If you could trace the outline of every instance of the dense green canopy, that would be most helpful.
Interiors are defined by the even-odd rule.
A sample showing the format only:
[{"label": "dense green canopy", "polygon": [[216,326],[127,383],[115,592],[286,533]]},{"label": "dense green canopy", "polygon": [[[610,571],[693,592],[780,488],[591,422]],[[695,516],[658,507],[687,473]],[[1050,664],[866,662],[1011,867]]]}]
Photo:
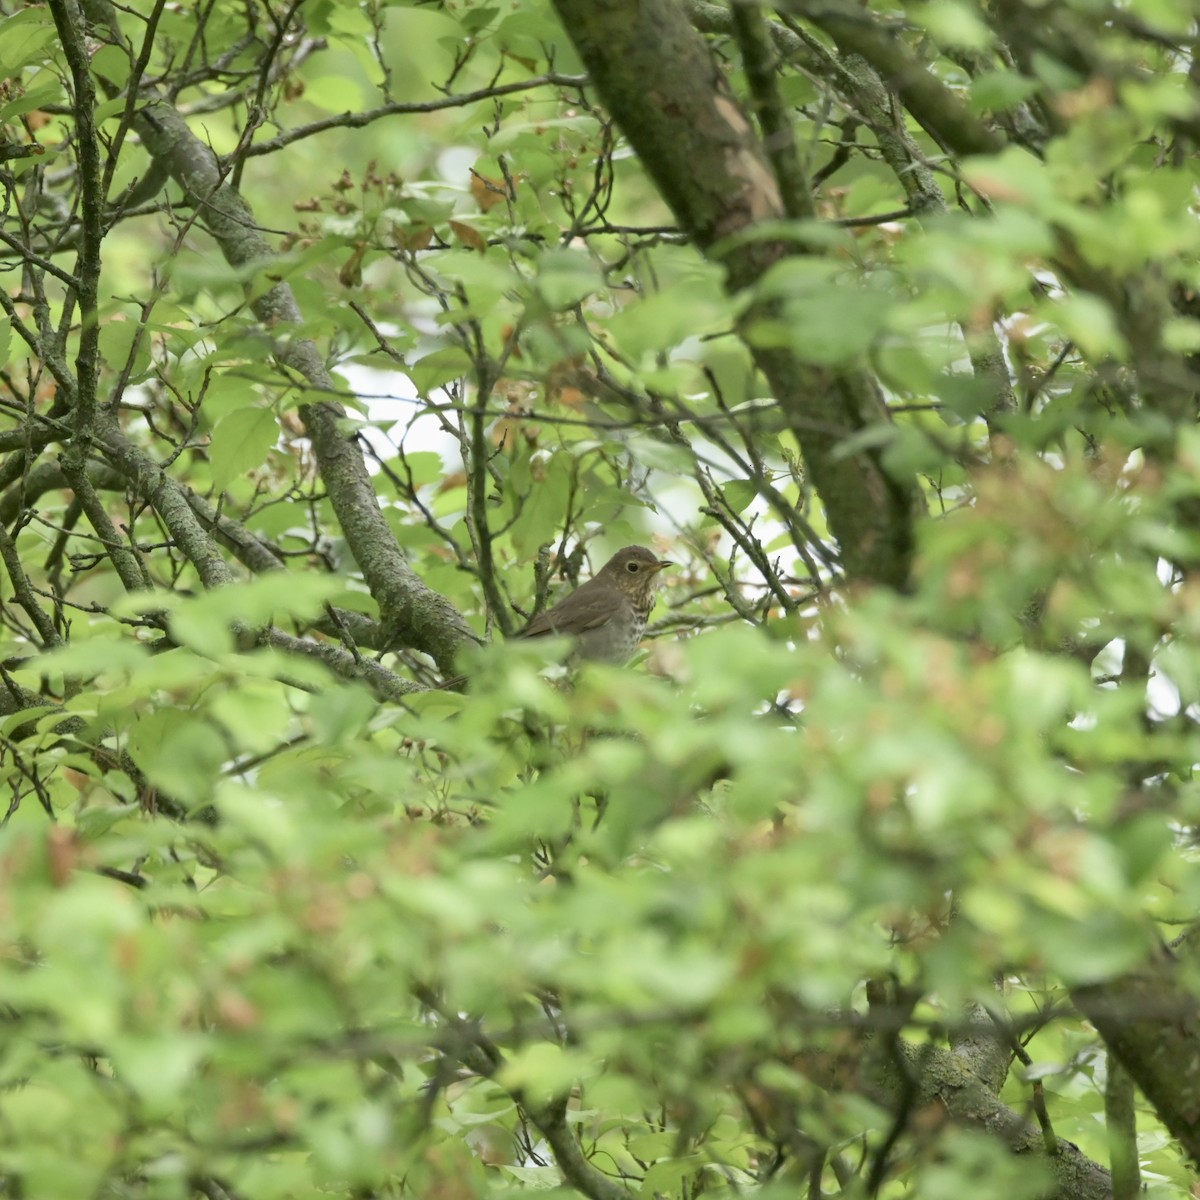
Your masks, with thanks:
[{"label": "dense green canopy", "polygon": [[[1200,67],[1196,0],[703,3],[699,0],[294,0],[0,2],[0,752],[8,798],[0,846],[0,1197],[146,1200],[508,1196],[531,1189],[598,1200],[825,1196],[992,1200],[1190,1197],[1200,1153],[1200,793],[1200,433]],[[631,542],[676,562],[635,663],[562,671],[551,644],[504,640]]]}]

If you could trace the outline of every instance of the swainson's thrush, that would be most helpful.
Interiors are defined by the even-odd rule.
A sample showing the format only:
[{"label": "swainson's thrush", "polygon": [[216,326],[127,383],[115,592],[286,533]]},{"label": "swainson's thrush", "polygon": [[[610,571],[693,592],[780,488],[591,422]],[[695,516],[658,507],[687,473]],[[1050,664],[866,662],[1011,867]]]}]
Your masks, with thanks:
[{"label": "swainson's thrush", "polygon": [[621,664],[627,661],[641,640],[655,597],[659,573],[673,563],[658,558],[651,550],[639,545],[631,545],[620,550],[589,580],[552,607],[537,615],[517,636],[524,638],[547,636],[570,636],[575,642],[573,658]]}]

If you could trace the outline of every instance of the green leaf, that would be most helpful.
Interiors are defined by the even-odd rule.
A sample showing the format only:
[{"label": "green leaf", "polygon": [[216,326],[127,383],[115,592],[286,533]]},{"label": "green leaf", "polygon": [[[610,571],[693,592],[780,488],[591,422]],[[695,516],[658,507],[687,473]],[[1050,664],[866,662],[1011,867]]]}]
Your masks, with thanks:
[{"label": "green leaf", "polygon": [[976,111],[1002,111],[1023,102],[1036,92],[1039,86],[1036,81],[1012,71],[991,71],[974,77],[971,82],[970,93],[972,108]]},{"label": "green leaf", "polygon": [[421,396],[427,396],[438,388],[471,373],[472,367],[471,359],[464,350],[457,347],[450,347],[423,356],[408,368],[408,373]]},{"label": "green leaf", "polygon": [[571,481],[571,468],[568,456],[554,455],[548,459],[535,461],[522,480],[515,472],[512,482],[514,488],[528,488],[517,496],[517,515],[512,525],[510,534],[514,548],[521,557],[532,557],[540,546],[550,541],[561,528],[566,517]]},{"label": "green leaf", "polygon": [[124,86],[130,76],[131,62],[128,52],[117,44],[101,45],[91,56],[91,68],[96,75],[119,87]]},{"label": "green leaf", "polygon": [[1047,311],[1070,339],[1091,357],[1101,359],[1121,359],[1127,356],[1128,349],[1111,310],[1103,300],[1086,292],[1061,296]]},{"label": "green leaf", "polygon": [[759,495],[758,485],[749,480],[733,480],[721,486],[721,493],[731,513],[738,515],[745,511]]},{"label": "green leaf", "polygon": [[985,21],[972,5],[958,3],[953,0],[938,0],[933,3],[919,4],[913,9],[917,19],[925,23],[930,35],[944,46],[980,51],[985,50],[992,42],[993,34]]},{"label": "green leaf", "polygon": [[319,108],[332,113],[345,113],[361,111],[366,105],[363,89],[355,79],[342,75],[331,75],[327,74],[308,81],[305,86],[305,100]]},{"label": "green leaf", "polygon": [[127,740],[128,751],[150,780],[172,797],[189,806],[205,803],[211,798],[213,784],[222,765],[229,755],[229,747],[219,733],[204,721],[186,712],[175,709],[165,709],[145,714],[132,725]]},{"label": "green leaf", "polygon": [[221,419],[213,430],[210,446],[213,481],[216,490],[225,491],[232,481],[263,465],[279,437],[278,423],[274,413],[269,409],[257,407],[243,407],[235,410]]},{"label": "green leaf", "polygon": [[597,265],[589,256],[575,251],[563,250],[541,255],[538,262],[537,288],[547,306],[554,311],[566,309],[578,303],[598,290],[603,285]]},{"label": "green leaf", "polygon": [[707,287],[698,288],[693,281],[691,286],[680,284],[651,295],[619,312],[608,321],[608,332],[628,357],[637,362],[652,352],[668,350],[689,338],[708,333],[729,317],[730,309],[728,303],[716,293],[709,294]]},{"label": "green leaf", "polygon": [[53,23],[45,10],[34,8],[26,8],[0,20],[0,76],[18,76],[26,66],[36,60],[43,49],[50,45],[56,37]]},{"label": "green leaf", "polygon": [[118,1036],[110,1041],[107,1051],[117,1079],[137,1096],[148,1113],[165,1115],[170,1112],[192,1080],[205,1055],[206,1039],[199,1033],[188,1034],[180,1030],[172,1030],[156,1036],[143,1034]]}]

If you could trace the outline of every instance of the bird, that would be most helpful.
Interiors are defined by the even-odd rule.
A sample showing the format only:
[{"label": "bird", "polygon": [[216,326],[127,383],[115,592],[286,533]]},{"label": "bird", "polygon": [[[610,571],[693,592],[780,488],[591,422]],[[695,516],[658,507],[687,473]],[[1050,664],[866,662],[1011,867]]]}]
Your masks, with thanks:
[{"label": "bird", "polygon": [[653,605],[661,571],[675,564],[667,560],[661,560],[649,549],[640,545],[629,545],[616,552],[594,576],[552,607],[536,615],[516,636],[525,639],[553,636],[571,637],[575,642],[571,660],[601,662],[619,665],[627,662],[640,642]]},{"label": "bird", "polygon": [[[590,661],[621,665],[628,661],[642,638],[649,613],[653,606],[660,572],[675,563],[660,559],[645,546],[629,545],[616,552],[594,576],[553,606],[536,615],[514,637],[524,639],[558,636],[573,638],[574,644],[569,662]],[[440,689],[459,689],[467,680],[466,675],[457,675],[435,686]]]}]

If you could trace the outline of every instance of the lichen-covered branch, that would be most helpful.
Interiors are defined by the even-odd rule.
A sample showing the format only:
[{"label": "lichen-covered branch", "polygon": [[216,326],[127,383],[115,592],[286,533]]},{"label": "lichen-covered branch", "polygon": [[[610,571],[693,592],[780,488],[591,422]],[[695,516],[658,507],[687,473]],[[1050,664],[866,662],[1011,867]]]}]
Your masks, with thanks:
[{"label": "lichen-covered branch", "polygon": [[1123,1067],[1192,1160],[1200,1164],[1200,1001],[1185,969],[1196,966],[1185,957],[1177,960],[1164,949],[1158,959],[1138,971],[1099,984],[1072,989],[1072,999],[1097,1029],[1113,1057]]},{"label": "lichen-covered branch", "polygon": [[[351,550],[394,641],[429,653],[444,671],[450,668],[462,643],[477,640],[465,620],[447,599],[429,589],[406,561],[383,514],[363,458],[356,445],[345,408],[333,401],[322,400],[302,405],[300,410],[332,505]],[[138,111],[135,121],[147,150],[180,186],[231,266],[266,265],[274,256],[247,204],[226,180],[213,153],[191,131],[183,117],[165,101],[152,100]],[[304,320],[289,286],[280,281],[252,300],[253,312],[273,336],[276,361],[318,389],[333,391],[333,382],[315,345],[298,331]],[[92,24],[121,45],[115,14],[106,0],[85,0],[85,11]]]},{"label": "lichen-covered branch", "polygon": [[[704,253],[726,265],[730,290],[752,289],[769,267],[797,249],[795,243],[753,235],[757,227],[786,217],[780,192],[761,145],[703,41],[680,5],[664,0],[555,0],[555,9],[585,63],[594,86],[684,230]],[[802,447],[805,462],[823,502],[849,575],[898,587],[907,586],[913,548],[913,522],[922,505],[914,479],[893,476],[884,466],[877,445],[847,452],[848,443],[869,429],[886,426],[888,418],[874,379],[857,367],[836,371],[804,361],[790,349],[758,346],[753,351]]]}]

